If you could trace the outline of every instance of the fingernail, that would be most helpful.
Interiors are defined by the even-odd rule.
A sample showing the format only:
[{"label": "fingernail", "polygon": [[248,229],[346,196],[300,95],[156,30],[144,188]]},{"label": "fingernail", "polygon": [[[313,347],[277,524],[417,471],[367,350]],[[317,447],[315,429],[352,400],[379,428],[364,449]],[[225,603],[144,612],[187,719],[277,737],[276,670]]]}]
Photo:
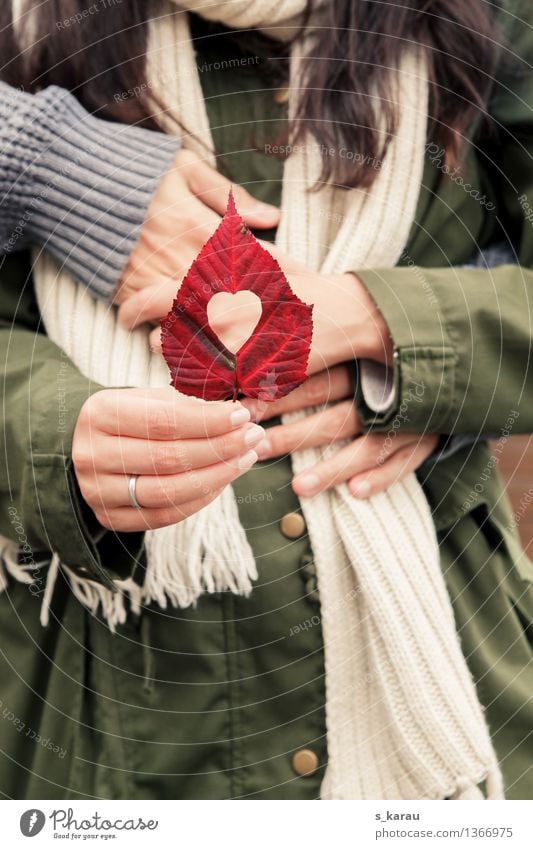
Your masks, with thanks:
[{"label": "fingernail", "polygon": [[242,407],[237,410],[231,413],[230,418],[230,422],[231,426],[236,427],[245,423],[250,420],[250,412],[246,408]]},{"label": "fingernail", "polygon": [[256,446],[255,450],[260,460],[264,459],[270,455],[272,451],[272,447],[271,443],[268,439],[264,439]]},{"label": "fingernail", "polygon": [[357,498],[365,498],[369,496],[371,492],[372,487],[369,481],[363,480],[356,483],[350,486],[350,490],[352,495]]},{"label": "fingernail", "polygon": [[255,445],[262,440],[265,434],[264,429],[258,425],[253,424],[245,431],[244,441],[244,445],[251,446]]},{"label": "fingernail", "polygon": [[256,452],[252,450],[248,452],[237,460],[237,468],[241,470],[246,470],[252,467],[257,461],[258,457]]},{"label": "fingernail", "polygon": [[304,495],[313,495],[320,489],[320,478],[315,474],[304,474],[299,477],[295,478],[294,483],[296,485],[298,492]]}]

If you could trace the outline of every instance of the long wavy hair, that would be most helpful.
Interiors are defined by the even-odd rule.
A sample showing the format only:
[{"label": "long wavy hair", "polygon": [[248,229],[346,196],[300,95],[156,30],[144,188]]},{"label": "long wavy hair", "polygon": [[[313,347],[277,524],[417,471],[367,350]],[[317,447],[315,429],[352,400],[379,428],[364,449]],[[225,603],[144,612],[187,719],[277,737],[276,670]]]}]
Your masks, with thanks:
[{"label": "long wavy hair", "polygon": [[[365,163],[382,161],[399,118],[390,95],[403,50],[414,42],[426,53],[430,88],[429,138],[441,147],[450,161],[456,161],[465,132],[486,118],[487,104],[500,51],[496,3],[484,0],[333,0],[323,5],[309,58],[304,62],[303,83],[291,140],[296,141],[305,132],[327,148],[342,145],[358,150],[357,163],[337,157],[324,157],[322,178],[347,187],[371,185],[377,171]],[[146,52],[148,20],[157,10],[157,0],[98,0],[106,6],[103,14],[86,15],[87,0],[47,0],[33,5],[31,14],[22,17],[32,29],[32,49],[20,51],[13,31],[11,2],[4,0],[0,10],[0,54],[3,58],[0,78],[31,92],[53,83],[71,90],[87,109],[109,119],[160,130],[157,115],[163,104],[157,102],[147,81]],[[263,50],[279,57],[284,48],[257,33],[233,31],[230,36],[243,54],[256,52],[260,41]],[[116,91],[135,92],[135,96],[117,100]],[[16,0],[20,9],[27,10],[34,0]],[[304,27],[316,2],[308,0]],[[387,133],[377,133],[378,111]],[[64,25],[79,18],[83,25]]]}]

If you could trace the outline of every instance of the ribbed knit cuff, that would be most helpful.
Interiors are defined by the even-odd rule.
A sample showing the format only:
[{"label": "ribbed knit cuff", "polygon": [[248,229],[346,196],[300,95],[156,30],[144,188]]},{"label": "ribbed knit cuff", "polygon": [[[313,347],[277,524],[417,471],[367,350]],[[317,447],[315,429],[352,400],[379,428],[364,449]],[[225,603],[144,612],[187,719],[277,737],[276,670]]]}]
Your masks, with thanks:
[{"label": "ribbed knit cuff", "polygon": [[26,94],[0,83],[0,194],[0,252],[8,253],[31,244],[44,245],[73,276],[101,298],[110,297],[136,244],[154,192],[179,149],[179,140],[156,132],[101,120],[89,114],[68,91],[53,86],[36,95]]}]

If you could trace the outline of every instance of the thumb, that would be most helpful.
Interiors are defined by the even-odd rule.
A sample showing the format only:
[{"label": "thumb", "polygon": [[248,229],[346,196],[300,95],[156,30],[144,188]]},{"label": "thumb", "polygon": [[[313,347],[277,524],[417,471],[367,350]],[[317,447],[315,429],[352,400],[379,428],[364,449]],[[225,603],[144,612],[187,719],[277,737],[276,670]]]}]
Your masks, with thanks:
[{"label": "thumb", "polygon": [[166,316],[171,307],[180,283],[172,278],[164,278],[159,282],[139,290],[126,299],[119,305],[118,316],[120,324],[127,329],[131,330],[146,322],[159,322]]},{"label": "thumb", "polygon": [[218,214],[223,215],[226,209],[230,189],[233,189],[234,199],[238,211],[248,226],[257,229],[269,229],[277,226],[280,219],[280,210],[275,206],[261,202],[251,196],[249,192],[241,186],[232,185],[229,180],[202,161],[198,159],[193,163],[188,164],[184,172],[185,178],[190,189],[196,197]]},{"label": "thumb", "polygon": [[255,229],[270,229],[278,226],[280,219],[280,210],[276,207],[257,200],[250,195],[247,190],[240,186],[234,186],[233,191],[236,207],[248,227]]}]

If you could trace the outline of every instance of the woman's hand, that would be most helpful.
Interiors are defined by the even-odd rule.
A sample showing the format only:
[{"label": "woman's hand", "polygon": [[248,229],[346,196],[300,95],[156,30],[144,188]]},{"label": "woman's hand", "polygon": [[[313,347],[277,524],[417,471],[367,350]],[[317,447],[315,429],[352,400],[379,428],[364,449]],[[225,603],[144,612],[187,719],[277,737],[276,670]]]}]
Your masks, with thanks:
[{"label": "woman's hand", "polygon": [[[229,402],[204,404],[178,396],[173,389],[108,389],[96,393],[83,404],[75,428],[72,451],[73,464],[82,495],[103,527],[122,532],[144,531],[177,523],[206,506],[230,483],[250,468],[257,461],[257,453],[251,449],[263,439],[265,433],[260,426],[250,423],[250,412],[240,405]],[[128,482],[131,475],[137,475],[136,496],[143,509],[133,508],[129,503]]]},{"label": "woman's hand", "polygon": [[387,433],[362,433],[353,399],[353,388],[348,368],[340,366],[312,377],[286,397],[270,404],[245,399],[243,403],[250,411],[254,420],[261,421],[312,406],[332,404],[318,412],[311,414],[301,421],[269,428],[264,439],[257,448],[259,459],[266,460],[308,447],[325,446],[350,437],[352,443],[339,449],[327,459],[303,471],[292,480],[293,490],[300,496],[311,496],[345,482],[354,497],[364,498],[384,490],[413,471],[431,455],[440,439],[438,435],[420,435],[399,433],[393,428]]},{"label": "woman's hand", "polygon": [[[183,277],[203,245],[212,234],[225,210],[231,183],[189,150],[180,150],[172,167],[163,178],[154,196],[137,245],[131,255],[113,299],[114,303],[120,305],[134,294],[155,283],[174,278],[172,298],[177,287],[176,281]],[[277,208],[257,201],[243,188],[234,185],[233,190],[238,208],[248,226],[258,229],[275,227],[279,222],[280,213]]]}]

